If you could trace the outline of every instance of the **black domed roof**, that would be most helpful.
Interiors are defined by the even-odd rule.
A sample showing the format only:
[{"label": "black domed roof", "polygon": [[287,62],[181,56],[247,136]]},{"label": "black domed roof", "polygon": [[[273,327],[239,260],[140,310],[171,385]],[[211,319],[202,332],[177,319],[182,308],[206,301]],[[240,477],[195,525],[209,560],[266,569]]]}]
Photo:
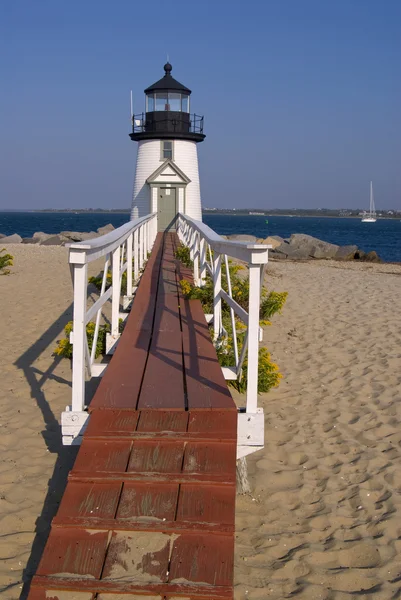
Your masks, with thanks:
[{"label": "black domed roof", "polygon": [[174,91],[186,94],[191,94],[191,90],[186,87],[176,80],[171,76],[172,66],[168,61],[164,66],[165,73],[164,77],[159,80],[145,90],[145,95],[151,92],[164,91]]}]

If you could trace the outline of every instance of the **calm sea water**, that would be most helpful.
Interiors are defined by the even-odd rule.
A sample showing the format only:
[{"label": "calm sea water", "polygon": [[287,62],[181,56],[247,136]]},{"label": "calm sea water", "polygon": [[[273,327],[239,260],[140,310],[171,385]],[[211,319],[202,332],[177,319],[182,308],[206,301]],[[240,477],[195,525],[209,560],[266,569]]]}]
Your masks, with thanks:
[{"label": "calm sea water", "polygon": [[[337,218],[277,217],[227,215],[204,215],[204,222],[218,233],[224,235],[243,233],[263,238],[273,234],[288,238],[292,233],[305,233],[326,241],[341,245],[355,244],[364,251],[375,250],[383,260],[390,262],[401,262],[401,221],[397,219],[391,220],[379,220],[374,224],[363,223],[358,219]],[[31,237],[35,231],[43,231],[47,233],[58,233],[63,230],[84,231],[92,231],[111,222],[116,228],[126,222],[130,216],[126,213],[87,213],[83,214],[63,213],[0,213],[0,233],[7,235],[17,233],[23,237]]]}]

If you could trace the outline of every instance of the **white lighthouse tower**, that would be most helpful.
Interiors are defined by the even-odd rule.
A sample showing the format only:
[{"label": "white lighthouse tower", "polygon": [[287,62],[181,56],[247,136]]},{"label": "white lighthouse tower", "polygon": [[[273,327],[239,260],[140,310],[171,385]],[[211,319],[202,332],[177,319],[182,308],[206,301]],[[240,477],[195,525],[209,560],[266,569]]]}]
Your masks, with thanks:
[{"label": "white lighthouse tower", "polygon": [[158,216],[158,231],[164,231],[174,229],[176,225],[176,216],[178,211],[198,220],[202,220],[197,148],[197,143],[204,141],[203,126],[203,117],[190,113],[190,99],[191,91],[171,76],[172,66],[168,62],[164,66],[165,76],[145,90],[146,100],[146,112],[132,117],[132,132],[129,137],[138,143],[138,150],[132,202],[131,220],[155,212]]}]

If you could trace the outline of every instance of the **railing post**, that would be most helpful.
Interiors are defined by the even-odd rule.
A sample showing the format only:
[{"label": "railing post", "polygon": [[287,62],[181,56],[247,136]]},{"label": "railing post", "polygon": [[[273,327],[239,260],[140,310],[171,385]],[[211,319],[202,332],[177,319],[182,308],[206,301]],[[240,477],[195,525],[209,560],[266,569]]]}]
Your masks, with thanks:
[{"label": "railing post", "polygon": [[256,413],[257,409],[258,379],[259,340],[259,324],[260,302],[260,288],[261,284],[260,277],[260,265],[249,264],[249,292],[248,350],[247,384],[246,405],[246,412],[252,413]]},{"label": "railing post", "polygon": [[194,230],[193,244],[194,248],[194,259],[193,257],[194,265],[194,281],[195,285],[199,286],[199,236],[198,231]]},{"label": "railing post", "polygon": [[134,234],[134,264],[134,279],[136,283],[139,277],[139,254],[138,233],[138,229],[135,229]]},{"label": "railing post", "polygon": [[133,235],[132,232],[127,240],[127,296],[131,296],[133,289],[133,267],[132,263],[133,255]]},{"label": "railing post", "polygon": [[142,270],[143,266],[143,251],[144,239],[143,228],[141,225],[139,228],[139,269]]},{"label": "railing post", "polygon": [[118,337],[119,333],[119,311],[121,287],[120,274],[120,246],[113,251],[112,258],[112,316],[111,335],[114,337]]},{"label": "railing post", "polygon": [[85,404],[85,357],[87,340],[86,337],[86,323],[87,283],[87,264],[74,264],[74,297],[73,320],[73,348],[72,371],[72,411],[83,411]]},{"label": "railing post", "polygon": [[213,318],[214,340],[216,341],[221,334],[222,330],[221,315],[221,298],[220,294],[221,288],[221,255],[216,252],[215,251],[213,259]]},{"label": "railing post", "polygon": [[205,284],[206,278],[206,240],[199,233],[200,237],[200,271],[199,286],[201,287]]}]

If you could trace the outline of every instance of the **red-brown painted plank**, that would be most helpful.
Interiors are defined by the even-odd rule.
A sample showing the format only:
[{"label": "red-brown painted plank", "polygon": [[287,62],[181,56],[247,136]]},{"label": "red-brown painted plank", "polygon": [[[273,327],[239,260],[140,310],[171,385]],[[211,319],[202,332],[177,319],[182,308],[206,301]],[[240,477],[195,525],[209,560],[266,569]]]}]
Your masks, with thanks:
[{"label": "red-brown painted plank", "polygon": [[[71,592],[63,590],[51,589],[31,589],[29,596],[29,600],[95,600],[95,596],[90,592],[79,592],[77,591]],[[117,600],[115,595],[113,600]],[[139,600],[137,595],[135,600]]]},{"label": "red-brown painted plank", "polygon": [[236,411],[227,411],[211,410],[209,411],[191,411],[189,416],[188,433],[214,434],[216,439],[225,439],[236,440],[237,434],[237,426],[238,416]]},{"label": "red-brown painted plank", "polygon": [[121,491],[121,483],[115,482],[106,484],[102,483],[82,483],[70,481],[67,486],[55,519],[57,521],[61,520],[66,517],[113,518],[116,512]]},{"label": "red-brown painted plank", "polygon": [[211,340],[210,334],[200,302],[196,300],[189,300],[181,296],[180,301],[183,347],[185,373],[189,410],[198,409],[224,409],[236,411],[235,404],[228,389]]},{"label": "red-brown painted plank", "polygon": [[110,410],[106,411],[100,410],[94,410],[91,415],[85,434],[86,439],[94,436],[107,435],[129,434],[136,431],[139,415],[136,411],[118,410]]},{"label": "red-brown painted plank", "polygon": [[151,533],[139,533],[119,532],[113,532],[102,575],[102,580],[120,580],[125,579],[134,584],[166,583],[167,579],[168,567],[172,541],[171,536],[159,532]]},{"label": "red-brown painted plank", "polygon": [[73,468],[71,474],[78,474],[85,471],[94,473],[99,472],[125,472],[131,450],[131,441],[114,441],[116,440],[104,441],[92,440],[84,438]]},{"label": "red-brown painted plank", "polygon": [[182,348],[180,331],[175,333],[169,332],[154,332],[150,351],[138,404],[138,410],[147,409],[155,409],[184,410],[185,406],[184,383],[182,369]]},{"label": "red-brown painted plank", "polygon": [[227,586],[232,585],[233,577],[233,564],[234,542],[233,536],[197,535],[187,535],[183,534],[175,540],[172,553],[169,577],[169,582],[181,581],[183,580],[194,583],[200,583],[221,586]]},{"label": "red-brown painted plank", "polygon": [[179,487],[177,484],[171,484],[159,485],[152,483],[148,484],[144,483],[126,483],[124,485],[116,517],[118,519],[129,519],[135,517],[170,521],[174,520],[176,511]]},{"label": "red-brown painted plank", "polygon": [[232,586],[214,586],[206,584],[197,584],[181,583],[175,584],[169,583],[161,584],[157,583],[143,584],[132,583],[129,578],[126,580],[107,580],[103,579],[99,581],[87,578],[83,579],[79,577],[65,581],[61,578],[43,576],[34,578],[33,585],[42,589],[79,590],[80,591],[86,590],[98,593],[105,592],[125,595],[129,593],[147,596],[154,594],[158,594],[164,596],[178,596],[180,599],[188,597],[192,600],[232,600],[233,594]]},{"label": "red-brown painted plank", "polygon": [[37,575],[55,575],[66,578],[78,575],[88,577],[100,578],[106,553],[108,538],[108,532],[88,532],[83,530],[54,528],[52,529],[37,571]]},{"label": "red-brown painted plank", "polygon": [[225,487],[221,486],[205,486],[186,484],[180,486],[177,515],[177,521],[194,521],[198,522],[228,524],[234,525],[235,517],[235,485]]},{"label": "red-brown painted plank", "polygon": [[183,473],[215,474],[219,474],[223,477],[224,474],[232,474],[236,468],[236,446],[235,442],[215,442],[217,443],[210,442],[206,443],[194,442],[190,442],[186,444],[183,468]]},{"label": "red-brown painted plank", "polygon": [[189,413],[182,411],[178,412],[172,411],[165,411],[161,410],[155,411],[151,411],[141,410],[140,415],[139,422],[137,427],[137,431],[142,433],[149,432],[159,433],[164,432],[187,432]]},{"label": "red-brown painted plank", "polygon": [[181,472],[184,450],[184,442],[164,441],[159,442],[134,440],[133,447],[130,460],[128,465],[127,472],[144,473],[167,473],[172,474]]}]

